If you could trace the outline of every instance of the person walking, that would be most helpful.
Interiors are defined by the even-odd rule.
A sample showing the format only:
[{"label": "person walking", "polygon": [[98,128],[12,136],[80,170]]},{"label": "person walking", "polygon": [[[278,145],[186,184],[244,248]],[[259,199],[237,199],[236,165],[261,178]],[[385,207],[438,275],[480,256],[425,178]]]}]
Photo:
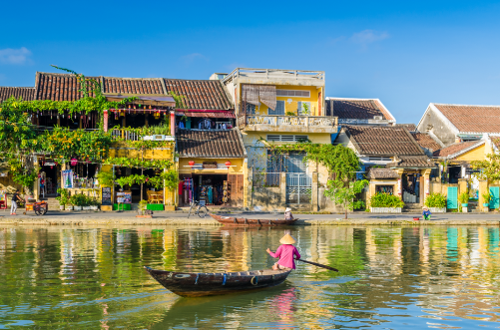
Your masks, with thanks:
[{"label": "person walking", "polygon": [[280,240],[281,245],[274,254],[269,248],[265,251],[268,253],[274,258],[279,258],[278,262],[273,265],[273,270],[286,269],[295,269],[294,255],[297,259],[302,258],[297,249],[294,245],[297,241],[287,232]]},{"label": "person walking", "polygon": [[16,215],[16,211],[18,206],[17,203],[18,201],[22,201],[22,200],[19,195],[19,190],[16,190],[14,194],[13,195],[11,203],[11,211],[10,215]]}]

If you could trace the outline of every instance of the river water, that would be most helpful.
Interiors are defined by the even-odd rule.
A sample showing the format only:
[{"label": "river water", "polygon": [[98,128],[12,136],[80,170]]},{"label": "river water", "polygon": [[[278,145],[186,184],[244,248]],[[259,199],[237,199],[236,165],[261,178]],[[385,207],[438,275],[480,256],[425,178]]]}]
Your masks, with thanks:
[{"label": "river water", "polygon": [[277,249],[284,229],[241,229],[162,227],[107,228],[21,227],[0,228],[0,329],[56,329],[61,328],[84,329],[360,329],[405,329],[409,328],[468,329],[480,327],[500,328],[499,271],[499,227],[317,227],[292,227],[292,235],[298,239],[297,246],[304,259],[330,265],[339,269],[337,273],[301,263],[284,284],[264,291],[236,295],[201,298],[181,298],[163,288],[142,269],[145,265],[158,269],[200,272],[243,271],[270,267],[275,260],[267,255],[265,248]]}]

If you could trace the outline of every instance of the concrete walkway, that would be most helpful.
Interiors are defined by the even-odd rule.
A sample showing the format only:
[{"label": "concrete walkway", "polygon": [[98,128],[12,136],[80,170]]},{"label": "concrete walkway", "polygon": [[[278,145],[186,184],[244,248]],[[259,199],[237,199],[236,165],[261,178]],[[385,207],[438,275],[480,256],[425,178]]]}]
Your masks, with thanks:
[{"label": "concrete walkway", "polygon": [[[17,216],[10,216],[8,212],[0,211],[0,225],[181,225],[186,226],[213,225],[217,226],[220,224],[208,216],[202,219],[195,215],[188,218],[188,214],[184,212],[155,212],[153,218],[136,218],[136,211],[112,212],[68,212],[50,211],[44,216],[36,216],[33,212],[29,212],[25,215],[19,212]],[[345,220],[343,214],[294,214],[299,218],[298,225],[409,225],[413,226],[430,225],[500,225],[500,213],[471,213],[467,214],[459,213],[433,214],[431,221],[414,221],[413,217],[421,217],[421,215],[408,213],[396,214],[375,214],[363,212],[349,213],[349,219]],[[282,218],[283,214],[271,213],[244,212],[239,214],[229,214],[245,218],[278,219]]]}]

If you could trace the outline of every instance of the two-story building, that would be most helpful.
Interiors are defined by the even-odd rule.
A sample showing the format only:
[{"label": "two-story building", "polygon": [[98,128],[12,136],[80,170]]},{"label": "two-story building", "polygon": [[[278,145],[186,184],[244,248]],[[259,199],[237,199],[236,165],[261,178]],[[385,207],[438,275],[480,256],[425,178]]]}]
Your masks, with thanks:
[{"label": "two-story building", "polygon": [[337,132],[336,117],[326,115],[324,100],[325,74],[321,71],[312,71],[238,68],[224,77],[223,81],[235,105],[236,122],[242,136],[247,153],[248,174],[245,179],[244,204],[249,207],[265,210],[282,210],[286,206],[308,210],[331,209],[335,207],[323,198],[323,190],[329,175],[325,169],[315,164],[303,163],[304,153],[299,151],[280,153],[273,151],[272,144],[291,144],[304,141],[327,144],[331,143],[331,135]]}]

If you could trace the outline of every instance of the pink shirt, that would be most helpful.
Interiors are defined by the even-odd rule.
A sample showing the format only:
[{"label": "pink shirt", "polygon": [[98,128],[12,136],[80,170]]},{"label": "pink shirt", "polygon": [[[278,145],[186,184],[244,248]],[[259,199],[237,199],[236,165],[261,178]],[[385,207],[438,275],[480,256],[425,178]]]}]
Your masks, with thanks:
[{"label": "pink shirt", "polygon": [[270,252],[270,255],[275,258],[279,258],[278,264],[288,268],[295,269],[296,269],[294,261],[294,254],[297,258],[301,258],[301,256],[295,246],[294,246],[290,244],[283,244],[277,249],[276,253]]}]

